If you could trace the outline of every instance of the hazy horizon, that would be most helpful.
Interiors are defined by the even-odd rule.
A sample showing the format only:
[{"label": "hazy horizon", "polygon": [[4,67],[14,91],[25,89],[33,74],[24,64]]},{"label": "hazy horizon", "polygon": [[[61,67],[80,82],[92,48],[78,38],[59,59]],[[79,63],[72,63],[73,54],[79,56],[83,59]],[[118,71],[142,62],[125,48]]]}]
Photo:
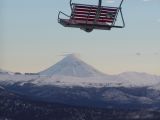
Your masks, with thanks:
[{"label": "hazy horizon", "polygon": [[[122,71],[118,73],[106,73],[103,71],[98,69],[94,66],[88,63],[87,63],[83,60],[81,58],[79,54],[78,55],[74,53],[73,52],[72,55],[77,55],[76,56],[78,60],[79,59],[85,63],[89,65],[100,72],[106,74],[110,75],[114,75],[118,74],[116,75],[120,74],[130,72],[146,73],[147,74],[157,75],[160,76],[158,74],[143,72],[145,71]],[[63,57],[61,57],[61,59],[54,64],[49,66],[48,67],[38,71],[32,72],[34,73],[38,73],[48,69],[51,67],[53,68],[56,64],[60,64],[58,63],[60,62],[64,59],[65,59],[66,56],[67,57],[69,55],[71,55],[71,54],[66,54],[61,56],[65,56]],[[0,70],[2,70],[10,72],[14,72],[27,73],[26,71],[21,72],[23,71],[13,71],[2,69],[0,67]],[[29,71],[27,71],[30,73],[33,73]]]}]

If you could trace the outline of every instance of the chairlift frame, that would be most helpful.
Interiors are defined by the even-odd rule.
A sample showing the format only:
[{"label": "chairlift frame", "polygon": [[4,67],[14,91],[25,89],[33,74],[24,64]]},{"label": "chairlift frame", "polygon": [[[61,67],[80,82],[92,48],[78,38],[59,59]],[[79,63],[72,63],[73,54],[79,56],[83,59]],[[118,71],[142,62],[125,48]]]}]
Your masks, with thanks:
[{"label": "chairlift frame", "polygon": [[[68,27],[79,28],[87,32],[91,32],[94,29],[107,30],[111,30],[111,28],[123,28],[125,27],[125,23],[122,11],[122,5],[124,1],[125,0],[121,0],[120,5],[118,7],[114,7],[102,6],[102,0],[99,0],[98,5],[93,5],[83,4],[73,3],[72,0],[70,0],[71,15],[70,16],[61,11],[59,12],[58,17],[58,23],[59,23],[65,27]],[[115,24],[117,20],[118,15],[119,11],[121,17],[122,25],[117,25]],[[85,20],[84,17],[84,11],[85,13],[87,8],[88,12],[86,17],[85,15]],[[69,18],[67,19],[65,19],[60,17],[61,15],[65,15],[64,16]],[[74,15],[81,16],[83,17],[81,18],[74,18]],[[81,12],[83,15],[77,14],[75,13],[77,12]],[[111,16],[109,19],[106,15]],[[91,14],[94,14],[94,16],[91,16]],[[79,9],[80,11],[75,11]],[[104,10],[105,12],[105,17],[104,14]],[[94,12],[94,13],[92,12],[93,10]],[[103,16],[100,15],[103,14]],[[101,22],[96,22],[99,21]],[[108,23],[107,21],[108,19]],[[79,20],[76,20],[77,19]],[[81,19],[83,20],[80,20]]]}]

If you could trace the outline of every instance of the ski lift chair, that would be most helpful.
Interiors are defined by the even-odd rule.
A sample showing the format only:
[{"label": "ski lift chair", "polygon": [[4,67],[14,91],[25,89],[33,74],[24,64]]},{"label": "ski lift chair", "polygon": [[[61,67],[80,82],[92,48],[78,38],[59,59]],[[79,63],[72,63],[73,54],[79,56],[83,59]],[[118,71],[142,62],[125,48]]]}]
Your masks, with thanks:
[{"label": "ski lift chair", "polygon": [[[121,0],[119,7],[113,7],[101,6],[102,2],[102,0],[99,0],[99,1],[98,5],[94,5],[82,4],[72,3],[72,0],[70,0],[71,14],[70,16],[60,11],[58,15],[58,22],[65,27],[70,27],[79,28],[87,32],[91,32],[94,29],[107,30],[111,30],[111,28],[124,28],[125,26],[125,24],[121,8],[122,4],[124,0]],[[119,26],[115,24],[117,19],[118,13],[120,12],[121,17],[122,21],[122,25],[120,26]],[[60,15],[64,15],[69,18],[68,19],[60,18]]]}]

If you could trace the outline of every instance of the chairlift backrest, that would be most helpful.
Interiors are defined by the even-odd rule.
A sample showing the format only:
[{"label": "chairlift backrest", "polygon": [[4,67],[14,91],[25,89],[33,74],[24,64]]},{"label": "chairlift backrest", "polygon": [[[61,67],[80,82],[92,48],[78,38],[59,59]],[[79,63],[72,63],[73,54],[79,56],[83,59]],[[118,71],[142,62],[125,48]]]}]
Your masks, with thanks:
[{"label": "chairlift backrest", "polygon": [[[71,19],[76,20],[88,21],[95,22],[95,19],[97,12],[98,7],[97,6],[89,5],[85,5],[73,4],[73,8],[71,16]],[[118,8],[114,7],[101,7],[100,11],[99,16],[96,21],[96,22],[109,23],[107,24],[111,23],[111,25],[114,21],[116,17],[118,10]]]},{"label": "chairlift backrest", "polygon": [[[101,6],[102,2],[102,0],[99,0],[99,4],[97,5],[92,5],[82,4],[72,3],[72,0],[70,0],[71,14],[70,16],[65,14],[66,13],[60,12],[59,11],[58,18],[58,22],[64,26],[65,27],[73,27],[82,29],[86,31],[86,32],[90,32],[94,29],[109,30],[113,27],[117,28],[121,28],[125,27],[125,23],[123,17],[122,11],[121,10],[121,6],[124,0],[121,0],[119,7],[113,7]],[[121,13],[122,23],[124,25],[120,26],[115,25],[119,11]],[[62,14],[66,16],[70,18],[68,19],[61,19],[60,16]]]}]

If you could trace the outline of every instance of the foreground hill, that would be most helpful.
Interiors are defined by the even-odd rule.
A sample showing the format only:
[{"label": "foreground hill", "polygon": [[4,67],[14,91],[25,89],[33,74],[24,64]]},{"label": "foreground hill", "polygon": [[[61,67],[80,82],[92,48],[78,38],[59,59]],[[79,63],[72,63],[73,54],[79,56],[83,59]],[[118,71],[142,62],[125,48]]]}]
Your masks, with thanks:
[{"label": "foreground hill", "polygon": [[91,108],[74,106],[70,106],[62,104],[52,103],[53,104],[42,102],[37,102],[30,100],[23,96],[20,96],[5,89],[2,89],[2,86],[0,89],[0,120],[108,120],[106,119],[113,120],[136,120],[134,119],[143,120],[159,120],[160,118],[160,111],[158,110],[154,110],[148,109],[150,110],[144,109],[111,109]]}]

